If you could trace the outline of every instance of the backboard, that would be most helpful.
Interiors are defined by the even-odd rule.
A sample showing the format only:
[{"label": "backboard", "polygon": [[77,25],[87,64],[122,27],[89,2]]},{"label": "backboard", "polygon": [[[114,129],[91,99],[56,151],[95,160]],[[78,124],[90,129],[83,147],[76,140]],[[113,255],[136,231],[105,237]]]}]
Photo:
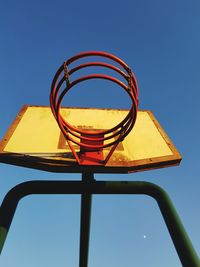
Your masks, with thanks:
[{"label": "backboard", "polygon": [[[44,106],[30,106],[26,105],[21,110],[5,135],[0,144],[0,162],[31,168],[53,172],[79,173],[83,172],[104,173],[128,173],[169,166],[178,165],[181,160],[181,156],[152,113],[152,112],[144,110],[138,110],[137,119],[134,127],[127,137],[123,141],[119,143],[113,154],[106,165],[86,164],[82,165],[77,163],[65,139],[52,114],[50,107]],[[126,115],[128,110],[99,109],[81,108],[61,108],[62,116],[77,128],[95,131],[109,129],[114,125],[122,120]],[[103,152],[106,156],[108,149],[104,147]],[[74,145],[75,150],[79,150],[78,146]]]}]

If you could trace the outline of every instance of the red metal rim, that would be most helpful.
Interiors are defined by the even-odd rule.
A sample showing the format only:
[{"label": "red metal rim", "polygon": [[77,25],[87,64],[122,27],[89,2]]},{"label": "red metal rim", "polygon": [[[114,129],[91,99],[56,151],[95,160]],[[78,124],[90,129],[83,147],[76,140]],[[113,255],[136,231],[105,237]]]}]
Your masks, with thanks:
[{"label": "red metal rim", "polygon": [[[50,104],[52,112],[62,132],[67,140],[71,141],[79,146],[83,149],[98,150],[106,147],[115,145],[121,141],[126,137],[133,127],[135,123],[137,114],[138,102],[138,88],[136,79],[133,73],[126,63],[125,63],[120,59],[113,55],[105,52],[93,51],[81,53],[69,59],[60,67],[56,73],[52,82],[50,97]],[[126,117],[119,123],[115,126],[110,129],[106,130],[92,131],[81,130],[76,128],[67,122],[62,116],[60,111],[61,107],[62,101],[67,92],[79,83],[83,82],[90,79],[103,79],[108,80],[117,84],[125,90],[128,95],[131,99],[132,105]],[[71,82],[69,79],[71,74],[83,68],[91,67],[98,66],[111,69],[115,71],[119,74],[126,80],[127,84],[118,79],[114,77],[102,74],[93,74],[81,77]],[[110,59],[119,64],[123,69],[123,70],[111,64],[103,62],[92,62],[81,64],[75,67],[70,70],[68,68],[71,63],[81,58],[95,56],[105,57]],[[61,90],[61,87],[65,81],[66,82],[66,87]],[[86,144],[82,141],[91,141],[93,144]],[[99,144],[99,141],[107,141],[107,144]],[[79,141],[75,140],[74,137],[79,139]],[[115,140],[113,141],[114,136]]]}]

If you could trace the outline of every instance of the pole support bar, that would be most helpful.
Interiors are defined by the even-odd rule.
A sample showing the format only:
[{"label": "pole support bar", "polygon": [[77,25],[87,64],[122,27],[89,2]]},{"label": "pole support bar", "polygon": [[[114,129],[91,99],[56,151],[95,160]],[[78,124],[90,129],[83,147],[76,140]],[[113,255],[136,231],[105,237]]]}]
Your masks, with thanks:
[{"label": "pole support bar", "polygon": [[[137,181],[130,182],[102,181],[91,180],[90,182],[80,181],[30,181],[19,184],[10,190],[5,197],[0,208],[0,249],[2,249],[14,215],[16,209],[19,201],[24,197],[33,194],[89,194],[144,194],[153,197],[157,202],[160,209],[173,242],[183,267],[200,267],[200,263],[199,258],[195,251],[189,238],[173,205],[167,193],[160,187],[152,183]],[[88,212],[88,220],[90,217],[90,212]],[[80,265],[83,267],[87,267],[87,265]],[[88,242],[89,240],[89,236],[87,236]]]},{"label": "pole support bar", "polygon": [[[90,193],[82,193],[81,198],[81,215],[80,234],[80,241],[79,260],[79,267],[87,267],[88,265],[89,248],[90,230],[91,215],[92,203],[92,194]],[[93,173],[83,173],[82,176],[82,181],[85,185],[87,188],[87,184],[95,182]]]}]

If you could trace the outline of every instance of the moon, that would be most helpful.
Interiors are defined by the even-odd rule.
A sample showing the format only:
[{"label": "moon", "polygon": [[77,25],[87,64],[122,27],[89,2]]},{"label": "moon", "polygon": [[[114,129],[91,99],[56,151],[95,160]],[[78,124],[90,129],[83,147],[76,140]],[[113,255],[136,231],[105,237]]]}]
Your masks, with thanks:
[{"label": "moon", "polygon": [[145,240],[147,236],[145,235],[143,235],[143,237]]}]

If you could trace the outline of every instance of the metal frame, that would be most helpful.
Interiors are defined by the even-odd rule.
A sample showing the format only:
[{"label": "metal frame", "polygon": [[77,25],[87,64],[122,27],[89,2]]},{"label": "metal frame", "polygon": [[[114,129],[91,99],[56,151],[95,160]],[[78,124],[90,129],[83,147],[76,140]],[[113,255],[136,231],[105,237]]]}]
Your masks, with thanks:
[{"label": "metal frame", "polygon": [[150,196],[156,200],[166,224],[183,267],[200,267],[200,262],[198,257],[175,209],[167,193],[160,187],[152,183],[137,181],[130,182],[120,181],[95,181],[92,173],[84,173],[82,177],[82,181],[30,181],[19,184],[10,190],[5,197],[0,208],[0,252],[2,249],[18,204],[23,197],[33,194],[82,194],[81,205],[81,218],[80,251],[79,267],[87,267],[88,265],[89,239],[90,229],[90,219],[92,194],[142,194]]}]

